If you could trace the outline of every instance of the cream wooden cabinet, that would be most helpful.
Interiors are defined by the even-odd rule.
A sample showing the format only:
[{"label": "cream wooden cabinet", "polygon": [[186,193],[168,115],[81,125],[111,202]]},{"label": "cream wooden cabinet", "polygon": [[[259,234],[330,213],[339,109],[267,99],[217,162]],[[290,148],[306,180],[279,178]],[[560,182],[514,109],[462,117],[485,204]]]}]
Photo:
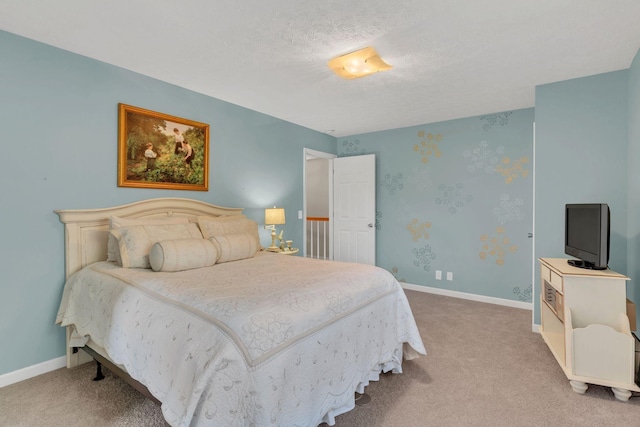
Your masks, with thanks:
[{"label": "cream wooden cabinet", "polygon": [[549,258],[540,258],[541,278],[541,324],[540,333],[569,380],[574,391],[583,394],[591,383],[611,387],[617,399],[627,401],[631,395],[631,391],[640,391],[638,385],[634,382],[636,366],[635,353],[636,339],[631,333],[629,319],[627,315],[626,282],[630,278],[610,270],[590,270],[569,266],[567,259]]}]

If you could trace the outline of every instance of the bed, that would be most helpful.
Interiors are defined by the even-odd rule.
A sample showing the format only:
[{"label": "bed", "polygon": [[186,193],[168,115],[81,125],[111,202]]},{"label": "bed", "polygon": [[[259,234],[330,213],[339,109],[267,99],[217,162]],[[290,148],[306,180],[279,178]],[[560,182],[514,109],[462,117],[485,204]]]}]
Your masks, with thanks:
[{"label": "bed", "polygon": [[[56,211],[64,225],[66,281],[56,322],[67,329],[67,367],[93,359],[106,362],[141,391],[147,392],[160,403],[165,420],[172,426],[313,426],[325,422],[333,426],[336,416],[354,408],[355,398],[371,380],[377,380],[381,372],[402,373],[402,362],[426,353],[403,289],[389,272],[373,266],[318,260],[275,254],[256,248],[257,224],[242,216],[242,209],[221,207],[190,199],[159,198],[103,209]],[[121,251],[113,255],[113,245]]]}]

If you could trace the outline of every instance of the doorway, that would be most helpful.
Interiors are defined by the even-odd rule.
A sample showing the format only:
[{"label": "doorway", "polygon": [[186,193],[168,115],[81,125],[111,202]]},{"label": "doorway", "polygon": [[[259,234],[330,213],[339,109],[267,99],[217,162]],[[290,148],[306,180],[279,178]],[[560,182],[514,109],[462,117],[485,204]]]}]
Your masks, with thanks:
[{"label": "doorway", "polygon": [[333,249],[331,239],[333,235],[333,224],[331,220],[333,209],[333,184],[332,161],[337,155],[304,148],[303,175],[303,256],[324,259],[333,259]]},{"label": "doorway", "polygon": [[362,263],[375,265],[375,250],[376,232],[374,227],[375,217],[375,154],[339,158],[335,155],[304,148],[303,175],[303,256],[313,258]]}]

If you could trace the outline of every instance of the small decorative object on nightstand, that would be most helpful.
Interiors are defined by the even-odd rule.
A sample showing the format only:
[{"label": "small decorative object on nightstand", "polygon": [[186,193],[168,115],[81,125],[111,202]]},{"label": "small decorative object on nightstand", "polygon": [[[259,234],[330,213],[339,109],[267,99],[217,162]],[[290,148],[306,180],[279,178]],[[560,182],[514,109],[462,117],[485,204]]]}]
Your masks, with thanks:
[{"label": "small decorative object on nightstand", "polygon": [[[290,255],[298,253],[299,249],[297,248],[293,248],[292,245],[293,241],[291,240],[287,240],[282,242],[281,246],[279,251],[275,252],[282,255]],[[286,241],[286,247],[284,244]]]},{"label": "small decorative object on nightstand", "polygon": [[286,249],[278,252],[277,252],[278,254],[285,255],[290,255],[298,253],[299,249],[298,248],[294,248],[288,249],[290,248],[284,248]]}]

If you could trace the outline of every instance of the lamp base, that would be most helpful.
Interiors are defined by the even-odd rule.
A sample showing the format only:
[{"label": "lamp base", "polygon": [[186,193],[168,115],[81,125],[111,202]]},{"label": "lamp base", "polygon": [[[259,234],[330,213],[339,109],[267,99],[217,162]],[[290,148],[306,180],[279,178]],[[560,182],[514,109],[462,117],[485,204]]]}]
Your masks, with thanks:
[{"label": "lamp base", "polygon": [[266,248],[267,251],[276,252],[280,252],[281,250],[275,243],[276,239],[278,239],[282,240],[282,236],[283,232],[281,231],[279,238],[276,233],[275,226],[276,225],[268,225],[264,227],[267,229],[267,228],[271,229],[271,237],[272,241],[270,246]]}]

